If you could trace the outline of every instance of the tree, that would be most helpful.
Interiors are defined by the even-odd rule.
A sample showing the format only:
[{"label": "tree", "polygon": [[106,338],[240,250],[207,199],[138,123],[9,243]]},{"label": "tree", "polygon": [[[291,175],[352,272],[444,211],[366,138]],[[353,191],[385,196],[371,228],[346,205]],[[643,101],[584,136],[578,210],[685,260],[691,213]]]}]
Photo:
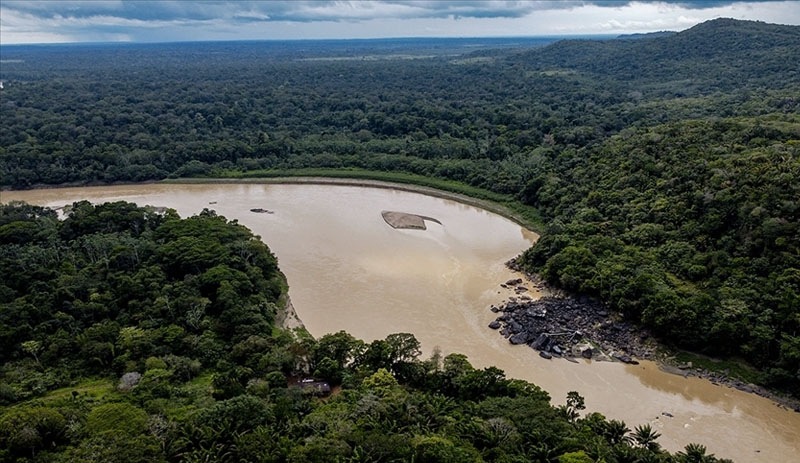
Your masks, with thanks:
[{"label": "tree", "polygon": [[602,434],[611,445],[616,445],[630,442],[630,438],[626,435],[631,431],[623,421],[615,420],[606,421]]},{"label": "tree", "polygon": [[107,403],[96,407],[91,410],[87,416],[85,428],[90,435],[98,435],[110,431],[116,434],[122,434],[131,436],[135,436],[144,432],[147,428],[147,413],[143,410],[137,407],[127,403]]},{"label": "tree", "polygon": [[585,409],[584,398],[575,391],[571,391],[567,393],[566,404],[559,407],[559,409],[568,420],[574,423],[580,416],[580,411]]},{"label": "tree", "polygon": [[0,418],[0,447],[8,449],[12,454],[20,457],[27,453],[33,458],[38,450],[50,449],[63,442],[67,428],[67,421],[64,416],[51,408],[43,407],[20,407],[6,410]]},{"label": "tree", "polygon": [[120,434],[113,431],[107,431],[80,441],[77,446],[69,448],[63,455],[64,461],[76,463],[95,463],[100,461],[110,463],[162,463],[167,461],[158,440],[154,437],[149,435],[136,435]]},{"label": "tree", "polygon": [[481,460],[477,451],[473,448],[458,446],[448,438],[435,435],[416,437],[414,444],[414,461],[422,463],[450,463],[477,462]]},{"label": "tree", "polygon": [[393,364],[400,362],[411,362],[417,360],[421,353],[419,341],[415,338],[413,334],[407,333],[395,333],[387,336],[386,339],[392,354],[392,360]]},{"label": "tree", "polygon": [[380,396],[384,396],[388,394],[400,384],[398,382],[390,372],[383,368],[382,368],[362,381],[362,387]]},{"label": "tree", "polygon": [[595,460],[590,457],[582,450],[575,452],[571,452],[563,454],[558,457],[558,463],[593,463]]},{"label": "tree", "polygon": [[660,445],[656,441],[661,435],[652,429],[651,424],[643,424],[645,425],[636,426],[631,437],[634,442],[640,447],[648,450],[652,452],[656,452],[660,451]]},{"label": "tree", "polygon": [[42,350],[42,346],[40,342],[35,340],[30,340],[22,343],[21,347],[23,351],[33,356],[37,364],[37,365],[41,365],[39,360],[38,355]]},{"label": "tree", "polygon": [[325,357],[334,362],[339,369],[345,368],[354,358],[360,354],[363,347],[363,342],[355,339],[352,335],[344,331],[340,331],[336,333],[323,335],[312,348],[312,368],[315,368]]}]

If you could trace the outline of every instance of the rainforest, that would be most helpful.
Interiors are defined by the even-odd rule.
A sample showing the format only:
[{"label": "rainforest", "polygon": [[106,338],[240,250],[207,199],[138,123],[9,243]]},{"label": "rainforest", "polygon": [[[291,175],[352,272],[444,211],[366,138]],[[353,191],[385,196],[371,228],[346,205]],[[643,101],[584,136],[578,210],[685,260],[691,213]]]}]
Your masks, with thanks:
[{"label": "rainforest", "polygon": [[[425,184],[505,203],[542,237],[517,260],[524,269],[569,292],[596,298],[690,358],[725,359],[730,373],[786,394],[800,395],[800,92],[800,28],[719,18],[679,33],[612,39],[480,43],[400,41],[391,45],[367,41],[17,46],[0,46],[0,183],[5,189],[195,178],[238,178],[303,174],[375,178]],[[31,404],[4,414],[0,426],[6,458],[50,458],[54,451],[72,462],[101,449],[140,449],[142,462],[155,457],[184,462],[220,451],[235,461],[310,461],[315,453],[360,461],[411,459],[418,461],[584,461],[634,461],[638,458],[686,459],[697,447],[672,457],[628,432],[609,437],[616,423],[595,415],[580,416],[581,400],[577,393],[561,408],[550,407],[542,391],[490,369],[475,369],[457,355],[420,360],[409,333],[366,344],[340,333],[316,340],[292,338],[273,325],[285,288],[271,253],[244,230],[210,211],[186,220],[120,203],[107,206],[77,204],[62,222],[51,211],[17,204],[5,205],[0,220],[2,251],[3,402]],[[343,387],[342,394],[321,403],[287,384],[287,376],[304,369]],[[144,372],[129,391],[121,392],[115,380],[130,371]],[[241,452],[256,450],[274,452],[274,460]],[[411,405],[423,425],[401,415]],[[509,416],[524,401],[531,415]],[[362,411],[374,423],[347,421]],[[139,426],[135,431],[107,433],[116,427]],[[248,423],[242,410],[262,410]],[[155,425],[164,431],[134,438]],[[525,420],[549,422],[542,430]],[[96,384],[74,380],[98,376]],[[534,437],[519,432],[538,428]]]}]

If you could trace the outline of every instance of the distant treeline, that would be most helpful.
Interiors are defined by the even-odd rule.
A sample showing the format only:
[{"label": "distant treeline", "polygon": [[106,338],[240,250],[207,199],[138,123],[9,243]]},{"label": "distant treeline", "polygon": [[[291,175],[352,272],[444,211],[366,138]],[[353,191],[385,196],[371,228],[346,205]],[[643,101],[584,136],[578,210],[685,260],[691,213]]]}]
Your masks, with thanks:
[{"label": "distant treeline", "polygon": [[634,39],[561,41],[545,47],[481,49],[472,53],[412,52],[415,44],[386,53],[304,51],[298,55],[257,44],[42,47],[2,47],[4,87],[0,104],[0,184],[20,189],[40,184],[130,181],[219,175],[268,169],[357,167],[370,170],[411,173],[451,180],[510,196],[537,209],[547,225],[542,240],[523,256],[525,265],[559,286],[601,298],[672,345],[714,355],[744,359],[761,371],[750,379],[800,394],[800,161],[797,154],[800,137],[800,27],[718,19],[677,34]]}]

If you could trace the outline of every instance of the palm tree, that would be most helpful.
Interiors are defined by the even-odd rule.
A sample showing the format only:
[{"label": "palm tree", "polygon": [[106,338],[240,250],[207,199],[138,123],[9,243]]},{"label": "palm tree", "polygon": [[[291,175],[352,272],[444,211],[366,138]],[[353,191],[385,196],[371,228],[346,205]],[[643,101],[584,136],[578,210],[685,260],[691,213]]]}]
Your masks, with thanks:
[{"label": "palm tree", "polygon": [[632,436],[637,445],[641,447],[649,450],[652,452],[658,452],[661,447],[656,441],[661,435],[652,429],[651,424],[644,424],[636,427]]},{"label": "palm tree", "polygon": [[678,452],[677,455],[682,463],[713,463],[718,461],[714,454],[706,455],[707,448],[701,444],[691,443],[686,445],[683,452]]},{"label": "palm tree", "polygon": [[603,436],[605,437],[609,444],[614,445],[625,443],[629,443],[631,439],[627,434],[631,431],[623,421],[615,420],[611,420],[605,424],[603,431]]}]

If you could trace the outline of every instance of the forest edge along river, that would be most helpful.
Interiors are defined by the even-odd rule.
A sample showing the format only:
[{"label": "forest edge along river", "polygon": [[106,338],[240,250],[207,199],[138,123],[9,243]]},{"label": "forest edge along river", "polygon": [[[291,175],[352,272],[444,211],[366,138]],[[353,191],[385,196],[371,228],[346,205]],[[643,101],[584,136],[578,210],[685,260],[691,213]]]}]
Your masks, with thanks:
[{"label": "forest edge along river", "polygon": [[[792,461],[800,451],[800,414],[781,408],[770,400],[693,377],[665,373],[653,361],[632,365],[616,362],[545,360],[526,345],[514,345],[487,326],[498,317],[489,308],[518,295],[513,288],[499,285],[522,276],[507,268],[504,263],[531,245],[538,236],[507,219],[482,209],[449,199],[387,188],[372,188],[350,185],[222,183],[218,184],[149,184],[1,192],[0,202],[19,200],[58,208],[84,198],[93,202],[124,200],[139,204],[173,208],[186,218],[208,208],[251,229],[270,246],[290,284],[290,295],[300,320],[314,337],[343,329],[364,340],[379,339],[396,332],[412,332],[428,354],[438,347],[444,353],[463,352],[477,368],[493,365],[505,371],[507,376],[528,380],[547,390],[555,403],[563,403],[568,391],[578,391],[586,400],[587,409],[623,421],[630,427],[648,423],[663,436],[658,440],[667,450],[676,451],[692,441],[706,446],[711,453],[738,461],[769,462]],[[381,211],[400,211],[437,220],[426,222],[426,230],[393,228],[384,221]],[[526,294],[534,299],[540,295],[531,284]],[[272,215],[249,212],[255,207],[271,211]]]}]

